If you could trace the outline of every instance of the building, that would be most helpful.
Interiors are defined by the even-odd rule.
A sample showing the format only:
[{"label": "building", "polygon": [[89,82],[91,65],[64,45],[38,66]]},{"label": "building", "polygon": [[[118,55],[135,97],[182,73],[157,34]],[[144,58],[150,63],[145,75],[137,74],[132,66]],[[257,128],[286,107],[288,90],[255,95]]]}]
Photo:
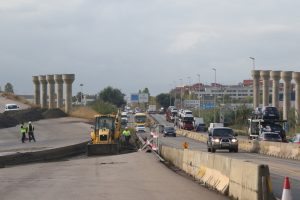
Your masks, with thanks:
[{"label": "building", "polygon": [[[224,102],[224,98],[230,99],[232,101],[238,100],[242,100],[253,96],[253,80],[243,80],[243,82],[235,85],[224,85],[217,83],[216,84],[212,83],[211,85],[206,85],[202,83],[198,83],[188,86],[189,85],[179,86],[175,87],[177,88],[172,89],[171,93],[176,99],[180,101],[181,97],[183,102],[184,107],[190,108],[194,108],[199,107],[199,103],[201,100],[201,107],[205,109],[205,108],[209,108],[214,107],[215,98],[215,94],[218,102]],[[280,83],[279,94],[280,105],[282,105],[283,93],[283,83]],[[270,101],[272,94],[272,80],[270,80],[269,89]],[[293,90],[291,98],[292,100],[291,104],[293,105],[293,101],[295,100],[294,85],[292,85]],[[262,86],[261,89],[260,94],[262,94]],[[262,81],[259,83],[262,84]],[[186,97],[189,96],[189,98]]]}]

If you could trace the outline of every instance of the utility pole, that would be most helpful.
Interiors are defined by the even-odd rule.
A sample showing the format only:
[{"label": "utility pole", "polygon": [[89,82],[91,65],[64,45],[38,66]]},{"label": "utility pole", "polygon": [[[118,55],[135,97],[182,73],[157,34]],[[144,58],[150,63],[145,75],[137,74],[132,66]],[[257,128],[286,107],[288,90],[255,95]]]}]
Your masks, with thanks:
[{"label": "utility pole", "polygon": [[191,100],[191,94],[190,96],[191,92],[191,89],[190,91],[191,87],[191,77],[189,76],[187,77],[188,81],[188,85],[189,95],[189,100]]},{"label": "utility pole", "polygon": [[216,68],[212,68],[212,69],[214,72],[214,83],[215,81],[214,86],[215,90],[214,99],[214,123],[216,123]]},{"label": "utility pole", "polygon": [[81,101],[80,104],[83,105],[83,88],[82,90],[83,86],[82,82],[79,86],[81,87],[81,93],[80,91],[81,96],[80,94]]},{"label": "utility pole", "polygon": [[177,107],[175,103],[177,103],[177,88],[176,81],[173,81],[174,85],[174,106]]},{"label": "utility pole", "polygon": [[180,87],[180,104],[182,110],[183,108],[183,99],[182,95],[183,83],[183,79],[180,79],[181,86]]},{"label": "utility pole", "polygon": [[172,92],[172,84],[170,84],[170,88],[169,99],[170,99],[169,106],[173,105],[171,104]]},{"label": "utility pole", "polygon": [[253,70],[255,70],[255,58],[253,57],[249,57],[252,61]]},{"label": "utility pole", "polygon": [[200,84],[201,86],[200,78],[200,74],[197,74],[197,75],[199,79],[199,92],[198,96],[199,102],[199,116],[200,118],[201,106],[201,99],[200,95],[201,89]]}]

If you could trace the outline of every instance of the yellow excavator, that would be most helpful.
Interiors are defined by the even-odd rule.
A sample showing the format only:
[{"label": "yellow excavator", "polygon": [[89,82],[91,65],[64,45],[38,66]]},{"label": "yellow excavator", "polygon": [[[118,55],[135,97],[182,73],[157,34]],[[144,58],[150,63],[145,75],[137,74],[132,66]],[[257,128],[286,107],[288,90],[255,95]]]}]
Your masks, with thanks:
[{"label": "yellow excavator", "polygon": [[91,133],[91,141],[88,143],[87,148],[87,154],[88,156],[97,155],[105,155],[118,154],[120,150],[120,143],[121,129],[121,125],[120,121],[121,121],[120,113],[119,111],[116,115],[112,114],[104,115],[96,115],[95,118],[95,122],[93,128],[92,126],[93,130]]}]

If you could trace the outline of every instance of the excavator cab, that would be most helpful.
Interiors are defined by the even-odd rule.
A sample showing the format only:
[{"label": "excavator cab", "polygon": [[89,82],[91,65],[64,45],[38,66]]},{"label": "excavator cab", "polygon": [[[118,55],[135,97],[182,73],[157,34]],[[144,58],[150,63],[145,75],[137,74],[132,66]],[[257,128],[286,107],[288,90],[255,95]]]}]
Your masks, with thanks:
[{"label": "excavator cab", "polygon": [[87,148],[87,152],[88,156],[93,155],[100,155],[115,154],[119,153],[119,149],[120,127],[120,118],[118,114],[116,115],[99,115],[95,116],[95,122],[93,127],[93,131],[91,133],[91,140],[88,144]]},{"label": "excavator cab", "polygon": [[96,117],[95,122],[94,131],[91,132],[91,139],[93,144],[107,144],[112,143],[114,138],[113,138],[115,126],[114,121],[116,120],[112,117],[108,116],[99,116],[101,117]]}]

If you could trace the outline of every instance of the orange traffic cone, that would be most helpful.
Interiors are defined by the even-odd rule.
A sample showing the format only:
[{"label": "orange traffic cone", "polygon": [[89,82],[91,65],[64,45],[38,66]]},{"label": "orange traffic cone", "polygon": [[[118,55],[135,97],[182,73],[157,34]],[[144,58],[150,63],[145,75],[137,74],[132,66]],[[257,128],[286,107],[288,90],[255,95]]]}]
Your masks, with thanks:
[{"label": "orange traffic cone", "polygon": [[291,192],[290,187],[289,178],[287,177],[285,177],[284,182],[283,191],[281,200],[292,200]]}]

